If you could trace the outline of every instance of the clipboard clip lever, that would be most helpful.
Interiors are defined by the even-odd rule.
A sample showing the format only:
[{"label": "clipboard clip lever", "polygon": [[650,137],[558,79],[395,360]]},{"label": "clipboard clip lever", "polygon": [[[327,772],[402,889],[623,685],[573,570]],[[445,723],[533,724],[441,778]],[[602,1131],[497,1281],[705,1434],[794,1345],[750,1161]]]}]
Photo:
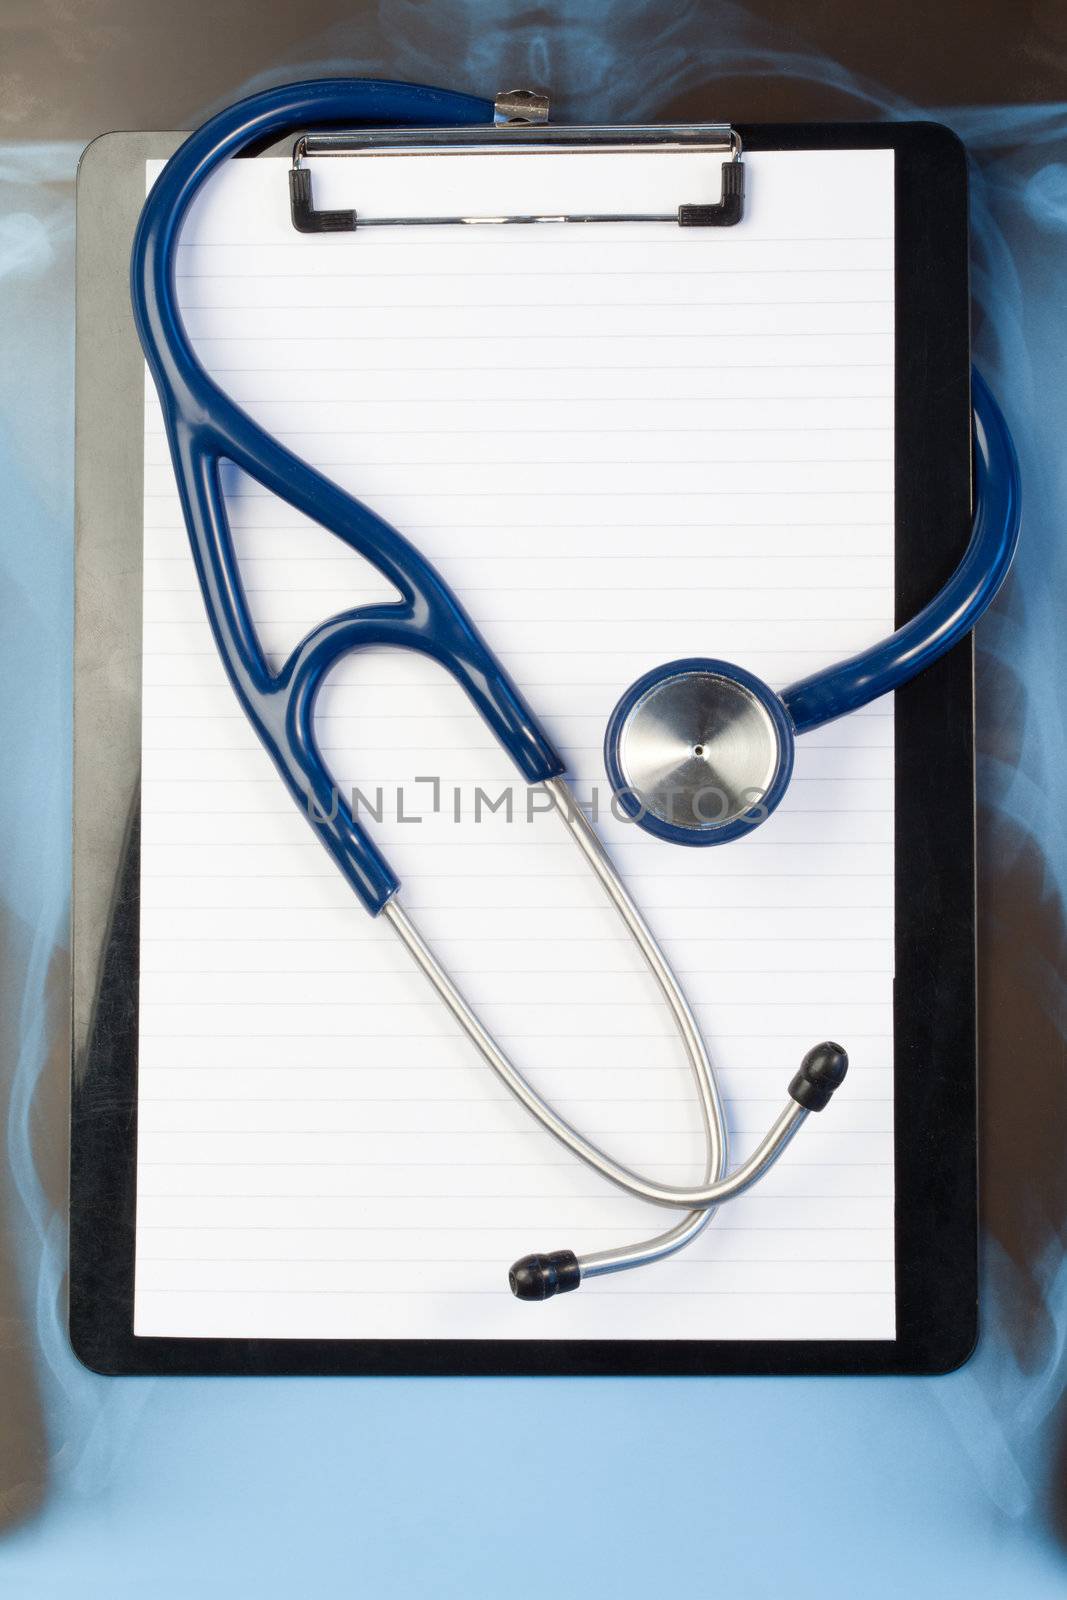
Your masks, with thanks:
[{"label": "clipboard clip lever", "polygon": [[[289,186],[292,225],[301,234],[349,232],[368,227],[561,223],[626,223],[669,222],[685,228],[731,227],[742,221],[744,213],[744,167],[740,135],[730,125],[575,127],[548,124],[549,100],[541,91],[524,89],[505,91],[495,98],[493,125],[428,129],[399,128],[301,134],[294,144]],[[460,155],[502,150],[578,152],[690,151],[700,153],[723,153],[721,197],[715,202],[678,205],[676,210],[660,212],[591,212],[426,216],[370,216],[348,209],[316,209],[308,158],[354,155],[383,157],[408,152]]]}]

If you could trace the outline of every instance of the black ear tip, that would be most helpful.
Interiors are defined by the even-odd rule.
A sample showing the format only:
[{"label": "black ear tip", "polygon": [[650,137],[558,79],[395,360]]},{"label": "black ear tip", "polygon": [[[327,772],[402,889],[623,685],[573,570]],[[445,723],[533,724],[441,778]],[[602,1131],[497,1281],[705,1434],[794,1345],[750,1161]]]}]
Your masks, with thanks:
[{"label": "black ear tip", "polygon": [[557,1294],[576,1289],[580,1282],[580,1268],[578,1259],[573,1252],[565,1250],[544,1254],[532,1254],[518,1260],[509,1270],[509,1285],[516,1298],[526,1301],[543,1301]]},{"label": "black ear tip", "polygon": [[543,1298],[542,1283],[542,1276],[539,1265],[539,1257],[529,1256],[516,1261],[509,1270],[508,1277],[509,1286],[513,1295],[520,1300],[531,1300]]},{"label": "black ear tip", "polygon": [[820,1082],[832,1090],[838,1088],[844,1080],[848,1069],[848,1056],[843,1047],[832,1041],[823,1041],[808,1051],[803,1060],[801,1069],[811,1080]]},{"label": "black ear tip", "polygon": [[808,1051],[804,1057],[799,1070],[790,1085],[789,1091],[792,1098],[806,1110],[817,1111],[824,1109],[835,1091],[841,1086],[847,1074],[848,1066],[847,1052],[839,1045],[831,1041],[823,1041]]}]

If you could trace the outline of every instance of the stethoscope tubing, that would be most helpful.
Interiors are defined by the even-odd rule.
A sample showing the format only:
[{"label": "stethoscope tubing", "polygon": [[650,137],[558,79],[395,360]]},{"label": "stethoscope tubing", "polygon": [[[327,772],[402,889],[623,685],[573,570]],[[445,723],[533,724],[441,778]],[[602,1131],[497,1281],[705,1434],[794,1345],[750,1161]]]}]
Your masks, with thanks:
[{"label": "stethoscope tubing", "polygon": [[[197,571],[215,639],[240,702],[296,803],[315,809],[323,844],[373,915],[397,892],[398,881],[372,839],[333,784],[314,733],[314,704],[328,673],[346,654],[374,646],[413,649],[439,662],[462,686],[528,783],[539,783],[564,771],[562,759],[518,689],[440,574],[400,532],[268,434],[213,382],[194,353],[179,308],[175,277],[181,226],[201,186],[228,158],[299,128],[358,123],[429,126],[490,123],[494,111],[491,102],[414,85],[325,79],[271,90],[224,110],[190,137],[171,158],[148,197],[137,228],[131,262],[131,291],[135,321],[157,388]],[[230,461],[303,514],[327,528],[375,566],[403,597],[397,602],[352,608],[327,620],[299,642],[278,674],[266,662],[245,600],[221,487],[220,463]]]},{"label": "stethoscope tubing", "polygon": [[972,369],[971,380],[973,428],[974,514],[970,540],[956,570],[934,598],[890,637],[848,659],[793,683],[780,694],[798,735],[847,714],[900,687],[933,664],[967,635],[998,593],[1011,567],[1018,541],[1021,518],[1021,489],[1018,459],[1005,418],[981,374]]}]

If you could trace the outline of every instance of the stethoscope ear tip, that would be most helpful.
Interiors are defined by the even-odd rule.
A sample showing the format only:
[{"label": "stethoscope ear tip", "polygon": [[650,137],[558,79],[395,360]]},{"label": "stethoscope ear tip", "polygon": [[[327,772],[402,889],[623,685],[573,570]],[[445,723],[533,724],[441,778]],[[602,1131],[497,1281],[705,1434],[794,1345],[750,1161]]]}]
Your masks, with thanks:
[{"label": "stethoscope ear tip", "polygon": [[824,1041],[808,1051],[789,1086],[789,1093],[793,1100],[805,1110],[817,1112],[825,1108],[834,1093],[844,1081],[848,1068],[848,1054],[841,1046],[831,1041]]},{"label": "stethoscope ear tip", "polygon": [[545,1254],[532,1254],[518,1260],[509,1270],[509,1285],[516,1298],[526,1301],[543,1301],[554,1296],[577,1288],[581,1280],[581,1271],[577,1256],[569,1249]]}]

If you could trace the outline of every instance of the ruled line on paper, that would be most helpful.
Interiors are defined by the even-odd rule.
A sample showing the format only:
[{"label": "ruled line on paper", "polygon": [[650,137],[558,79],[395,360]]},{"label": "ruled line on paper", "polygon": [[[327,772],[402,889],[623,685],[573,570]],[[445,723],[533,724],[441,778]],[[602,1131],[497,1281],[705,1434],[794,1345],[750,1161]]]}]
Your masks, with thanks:
[{"label": "ruled line on paper", "polygon": [[[290,237],[282,162],[240,163],[224,173],[191,218],[179,258],[179,292],[200,357],[254,417],[397,525],[440,565],[562,746],[582,794],[603,783],[599,731],[622,688],[659,659],[723,654],[781,685],[893,627],[892,152],[754,154],[746,231],[708,241],[670,231],[485,231],[301,241]],[[506,1293],[505,1266],[530,1248],[621,1243],[668,1225],[674,1215],[606,1189],[515,1109],[332,869],[232,701],[203,616],[154,398],[146,393],[142,964],[136,1332],[193,1336],[530,1338],[530,1312]],[[808,1043],[842,1033],[854,1060],[847,1087],[761,1189],[726,1209],[676,1261],[566,1297],[537,1320],[537,1338],[891,1338],[894,1331],[892,1221],[893,718],[884,703],[800,743],[794,788],[774,820],[727,851],[675,852],[607,816],[604,836],[683,977],[721,1068],[738,1155],[753,1147]],[[514,826],[419,810],[414,824],[386,818],[374,830],[406,884],[404,899],[501,1039],[568,1114],[602,1135],[623,1160],[674,1176],[701,1173],[700,1125],[685,1070],[648,977],[549,817]],[[408,786],[430,769],[449,787],[508,782],[510,769],[450,681],[418,658],[384,652],[344,664],[323,690],[318,728],[342,784]],[[249,603],[276,665],[311,625],[388,587],[319,529],[227,468],[223,476]],[[414,210],[440,172],[414,156],[388,164]],[[825,169],[815,194],[848,195],[853,236],[811,198],[811,162]],[[630,197],[663,181],[638,162],[623,174]]]}]

